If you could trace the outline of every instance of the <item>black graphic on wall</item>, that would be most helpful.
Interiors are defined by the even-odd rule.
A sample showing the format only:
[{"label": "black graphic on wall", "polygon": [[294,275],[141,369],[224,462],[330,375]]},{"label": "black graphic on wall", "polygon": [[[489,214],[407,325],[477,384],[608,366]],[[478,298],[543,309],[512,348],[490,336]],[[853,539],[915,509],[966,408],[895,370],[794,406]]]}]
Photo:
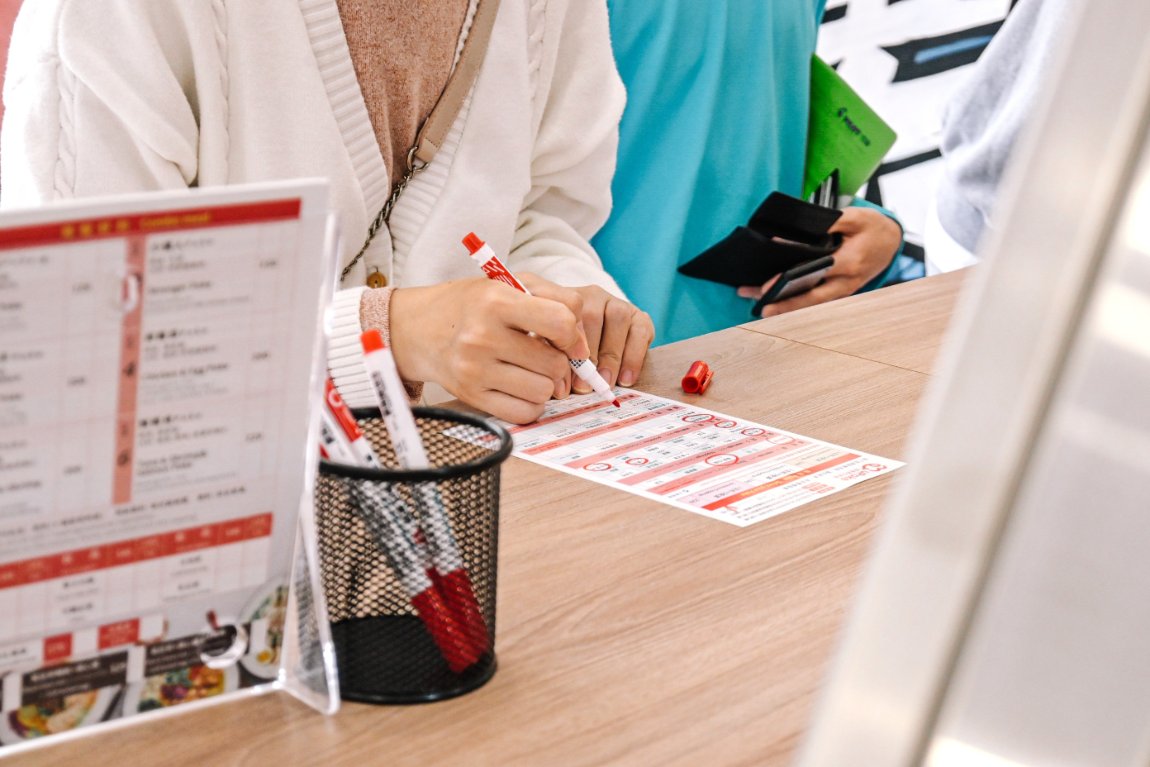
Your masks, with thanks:
[{"label": "black graphic on wall", "polygon": [[825,8],[822,23],[826,24],[830,22],[836,21],[845,17],[847,10],[847,4],[844,4],[833,7],[829,7]]},{"label": "black graphic on wall", "polygon": [[1003,22],[997,22],[939,36],[912,40],[893,46],[882,47],[899,62],[892,82],[900,82],[929,76],[972,63],[977,60]]},{"label": "black graphic on wall", "polygon": [[848,81],[900,133],[898,142],[867,184],[864,197],[893,211],[904,226],[912,254],[919,253],[926,207],[937,171],[941,169],[938,130],[948,94],[962,82],[962,69],[977,60],[1001,25],[1014,0],[886,0],[881,4],[856,0],[828,0],[818,51],[825,61],[833,62]]}]

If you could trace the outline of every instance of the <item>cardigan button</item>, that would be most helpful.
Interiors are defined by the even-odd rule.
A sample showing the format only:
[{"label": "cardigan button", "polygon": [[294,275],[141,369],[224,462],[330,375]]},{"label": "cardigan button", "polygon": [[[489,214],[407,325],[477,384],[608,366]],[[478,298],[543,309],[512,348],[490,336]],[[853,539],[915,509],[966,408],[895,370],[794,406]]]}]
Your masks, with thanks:
[{"label": "cardigan button", "polygon": [[367,276],[366,281],[367,286],[371,288],[379,288],[386,287],[388,283],[386,276],[377,270],[372,272]]}]

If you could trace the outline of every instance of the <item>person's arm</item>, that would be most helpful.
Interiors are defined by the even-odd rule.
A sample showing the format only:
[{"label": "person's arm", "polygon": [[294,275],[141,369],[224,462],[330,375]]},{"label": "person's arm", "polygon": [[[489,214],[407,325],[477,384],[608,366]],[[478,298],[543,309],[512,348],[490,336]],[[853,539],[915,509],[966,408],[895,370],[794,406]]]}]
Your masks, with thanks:
[{"label": "person's arm", "polygon": [[328,317],[328,370],[346,403],[352,407],[374,407],[374,393],[363,364],[360,336],[364,329],[378,329],[393,353],[410,400],[417,401],[424,381],[434,381],[467,404],[510,422],[525,423],[537,419],[549,399],[566,397],[571,390],[569,358],[586,358],[590,353],[579,320],[584,305],[578,291],[555,285],[533,276],[523,276],[540,295],[530,297],[484,277],[459,280],[423,287],[369,289],[361,287],[337,292]]},{"label": "person's arm", "polygon": [[[179,0],[38,0],[17,24],[5,93],[8,110],[4,127],[3,196],[6,207],[36,206],[56,199],[124,192],[185,188],[196,184],[203,174],[225,179],[222,169],[204,169],[199,151],[205,142],[220,142],[227,130],[220,116],[228,105],[222,82],[218,22],[209,3]],[[577,324],[582,301],[569,294],[509,302],[495,283],[480,278],[432,287],[398,290],[390,297],[390,335],[401,374],[410,381],[437,380],[469,403],[509,420],[531,420],[552,393],[566,394],[559,382],[569,371],[563,351],[585,356],[589,353]],[[341,291],[336,297],[337,309],[350,307],[358,325],[360,291]],[[332,345],[341,349],[360,332],[346,327],[332,336]],[[552,341],[554,348],[526,335],[531,330]],[[117,35],[91,34],[99,28],[117,29]]]},{"label": "person's arm", "polygon": [[[68,198],[186,188],[198,184],[202,174],[200,145],[223,140],[227,130],[221,118],[228,108],[227,95],[222,89],[222,54],[216,32],[220,19],[211,14],[209,3],[186,0],[150,0],[146,7],[137,0],[36,0],[25,5],[14,31],[4,91],[6,112],[0,144],[0,202],[5,208],[30,207]],[[359,300],[362,288],[337,293],[333,308],[334,326],[329,347],[333,375],[349,403],[374,404],[359,357],[350,365],[342,354],[359,340]],[[115,34],[92,34],[97,28],[115,29]],[[223,170],[208,169],[208,176],[225,177]],[[357,400],[358,389],[369,397]]]},{"label": "person's arm", "polygon": [[221,100],[218,51],[208,4],[153,0],[144,7],[133,0],[38,0],[25,4],[14,30],[4,88],[5,114],[0,150],[0,203],[6,208],[35,206],[56,199],[148,190],[183,188],[194,184],[199,174],[198,147],[202,139],[191,97],[205,105]]},{"label": "person's arm", "polygon": [[[538,124],[532,158],[532,187],[522,207],[507,266],[518,274],[536,274],[553,283],[578,287],[583,303],[583,323],[594,359],[608,383],[630,385],[636,380],[654,333],[650,317],[626,301],[621,290],[604,268],[588,240],[605,222],[611,207],[610,183],[615,167],[619,122],[626,99],[611,51],[605,4],[577,0],[550,3],[545,19],[543,50],[535,97]],[[547,283],[530,286],[551,298]],[[582,381],[574,381],[577,392],[586,387]]]},{"label": "person's arm", "polygon": [[[766,317],[846,296],[884,284],[893,270],[896,258],[902,247],[903,228],[892,213],[861,198],[856,197],[830,231],[843,234],[843,244],[835,254],[835,265],[829,270],[823,283],[804,293],[766,306],[762,309],[761,316]],[[760,286],[747,286],[737,289],[740,296],[757,300],[773,285],[773,279]],[[813,21],[816,26],[816,36],[825,10],[826,0],[816,0]]]},{"label": "person's arm", "polygon": [[873,210],[883,214],[898,226],[898,244],[886,267],[864,284],[857,292],[862,292],[874,289],[886,285],[898,271],[897,265],[905,243],[905,231],[900,220],[893,212],[882,206],[871,202],[861,197],[856,196],[852,200],[850,207],[858,207]]}]

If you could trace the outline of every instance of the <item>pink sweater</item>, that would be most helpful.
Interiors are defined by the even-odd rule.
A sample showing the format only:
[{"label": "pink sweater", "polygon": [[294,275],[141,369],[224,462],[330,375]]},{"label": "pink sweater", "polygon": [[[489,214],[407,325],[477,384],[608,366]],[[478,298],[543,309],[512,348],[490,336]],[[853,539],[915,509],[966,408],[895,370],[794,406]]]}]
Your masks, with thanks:
[{"label": "pink sweater", "polygon": [[[374,131],[394,186],[405,173],[407,152],[414,143],[419,128],[429,115],[445,86],[452,69],[460,42],[460,34],[469,6],[469,0],[382,2],[378,0],[336,0],[354,68]],[[363,328],[378,328],[389,345],[389,306],[392,288],[365,290],[360,306],[360,318]],[[418,400],[422,386],[409,382],[408,393]]]}]

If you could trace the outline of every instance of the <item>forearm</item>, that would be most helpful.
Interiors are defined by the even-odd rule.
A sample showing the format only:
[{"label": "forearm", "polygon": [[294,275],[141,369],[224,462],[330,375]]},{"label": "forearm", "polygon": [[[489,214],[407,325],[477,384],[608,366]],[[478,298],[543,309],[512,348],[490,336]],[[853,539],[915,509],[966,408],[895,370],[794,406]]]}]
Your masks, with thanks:
[{"label": "forearm", "polygon": [[607,272],[588,240],[604,225],[611,208],[611,180],[615,170],[619,122],[625,101],[625,92],[614,65],[605,7],[602,3],[568,3],[563,13],[547,19],[549,44],[541,62],[538,103],[543,106],[532,152],[531,188],[524,199],[507,265],[517,272],[530,272],[567,286],[596,285],[620,298],[624,294]]}]

